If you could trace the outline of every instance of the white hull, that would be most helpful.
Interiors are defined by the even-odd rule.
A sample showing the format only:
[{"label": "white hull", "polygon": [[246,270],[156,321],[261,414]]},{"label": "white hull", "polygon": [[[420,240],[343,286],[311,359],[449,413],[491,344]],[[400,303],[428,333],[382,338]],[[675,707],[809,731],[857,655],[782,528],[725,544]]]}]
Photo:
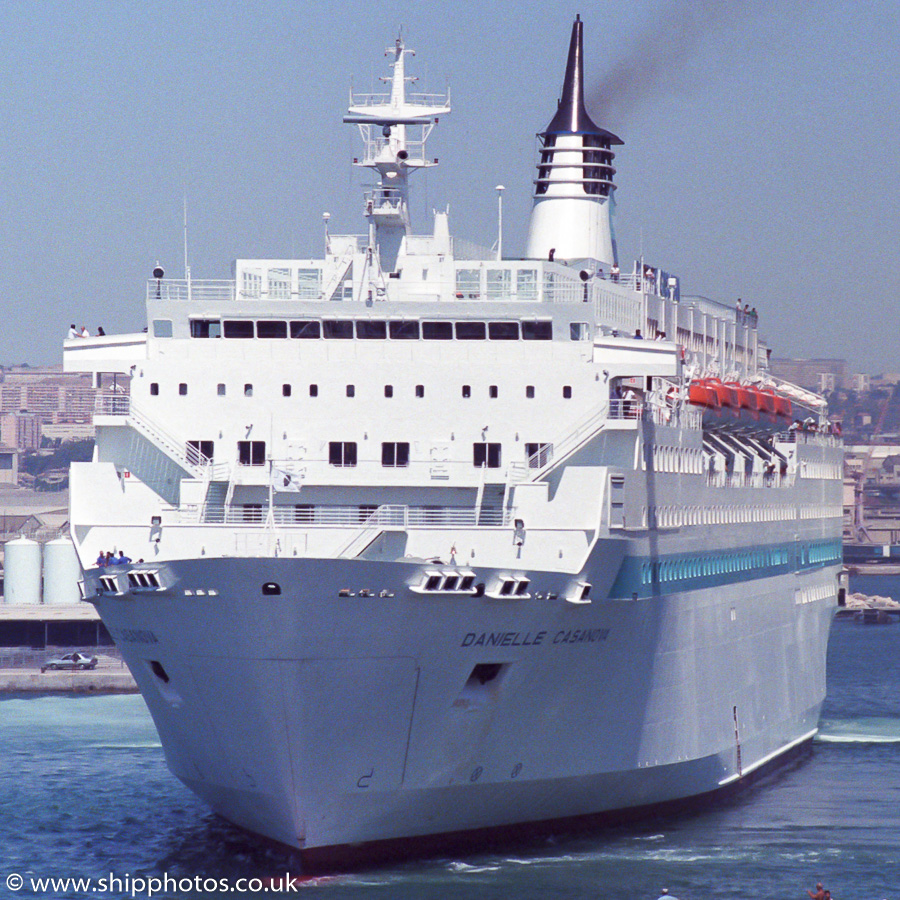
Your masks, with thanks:
[{"label": "white hull", "polygon": [[[219,596],[103,598],[96,603],[132,670],[152,711],[172,771],[228,820],[281,842],[304,849],[437,834],[627,809],[706,793],[724,786],[814,734],[825,689],[824,663],[832,604],[794,605],[795,574],[680,595],[575,606],[563,601],[404,596],[403,565],[356,561],[243,559],[171,563],[178,585],[219,586]],[[393,584],[395,599],[336,596],[345,584]],[[503,675],[479,691],[464,687],[475,664],[503,663]],[[283,595],[261,597],[258,586],[268,580],[286,585]],[[482,633],[496,635],[495,646],[475,645]],[[151,659],[163,666],[168,683],[153,671]]]}]

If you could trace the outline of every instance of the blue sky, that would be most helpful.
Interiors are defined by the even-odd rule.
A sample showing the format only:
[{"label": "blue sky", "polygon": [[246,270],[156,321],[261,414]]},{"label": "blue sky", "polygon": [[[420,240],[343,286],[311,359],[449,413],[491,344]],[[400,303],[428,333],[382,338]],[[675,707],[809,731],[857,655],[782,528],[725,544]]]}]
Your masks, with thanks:
[{"label": "blue sky", "polygon": [[329,210],[333,232],[363,232],[360,197],[365,176],[348,164],[359,151],[355,129],[341,124],[351,77],[360,91],[385,71],[382,53],[403,24],[421,87],[435,92],[451,86],[453,113],[440,124],[429,147],[442,166],[414,181],[416,225],[426,231],[425,209],[450,205],[453,233],[489,245],[496,235],[496,184],[504,183],[504,250],[522,252],[530,207],[536,132],[547,126],[560,89],[571,22],[577,12],[585,20],[585,51],[593,117],[626,141],[617,154],[617,232],[623,267],[637,254],[680,275],[685,290],[731,303],[739,297],[760,310],[762,331],[777,355],[846,357],[859,371],[899,371],[897,322],[900,143],[897,5],[889,2],[805,4],[722,1],[709,5],[649,0],[463,3],[345,1],[339,6],[272,0],[243,3],[7,2],[0,41],[0,209],[0,288],[7,326],[0,331],[0,364],[58,362],[69,322],[113,332],[142,328],[144,281],[158,258],[172,275],[182,274],[182,203],[186,193],[190,219],[190,259],[194,278],[228,278],[233,257],[321,254],[321,212]]}]

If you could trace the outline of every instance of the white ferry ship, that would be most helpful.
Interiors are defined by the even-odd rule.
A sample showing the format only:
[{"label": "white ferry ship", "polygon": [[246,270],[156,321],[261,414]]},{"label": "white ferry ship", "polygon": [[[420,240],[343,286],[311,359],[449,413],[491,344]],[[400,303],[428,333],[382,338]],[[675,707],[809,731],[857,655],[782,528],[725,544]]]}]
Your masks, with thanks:
[{"label": "white ferry ship", "polygon": [[[721,791],[813,738],[825,692],[826,646],[839,591],[842,451],[820,398],[772,379],[754,313],[684,292],[679,279],[644,258],[620,267],[612,220],[617,136],[594,123],[583,104],[582,21],[575,20],[559,108],[542,134],[526,253],[517,259],[452,238],[444,211],[420,234],[409,223],[408,177],[431,164],[424,147],[449,98],[411,92],[404,41],[390,48],[389,94],[353,96],[345,121],[358,127],[365,148],[355,163],[374,171],[378,183],[365,198],[365,235],[326,234],[323,258],[237,260],[229,281],[170,280],[158,266],[147,286],[147,333],[67,340],[66,370],[130,376],[130,392],[99,395],[94,461],[71,466],[71,523],[84,572],[84,595],[100,612],[144,694],[173,773],[231,822],[311,854],[403,841],[639,809]],[[131,563],[102,567],[94,562],[103,551],[125,552]]]}]

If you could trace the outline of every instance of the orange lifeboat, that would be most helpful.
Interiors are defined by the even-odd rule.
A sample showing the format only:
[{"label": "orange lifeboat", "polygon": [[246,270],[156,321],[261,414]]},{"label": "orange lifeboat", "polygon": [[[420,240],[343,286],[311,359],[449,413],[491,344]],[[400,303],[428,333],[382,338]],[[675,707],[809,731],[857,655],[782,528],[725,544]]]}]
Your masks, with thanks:
[{"label": "orange lifeboat", "polygon": [[737,411],[740,405],[738,393],[736,389],[729,384],[725,384],[717,379],[710,379],[709,383],[716,394],[718,398],[720,407]]},{"label": "orange lifeboat", "polygon": [[777,397],[774,391],[770,389],[760,389],[758,392],[762,405],[761,409],[770,414],[775,414]]},{"label": "orange lifeboat", "polygon": [[756,398],[751,395],[750,391],[747,387],[743,386],[736,382],[729,382],[725,384],[737,394],[738,405],[740,409],[755,411],[758,409]]},{"label": "orange lifeboat", "polygon": [[775,400],[775,407],[776,415],[790,419],[792,416],[792,405],[789,399],[780,395],[776,395]]},{"label": "orange lifeboat", "polygon": [[705,380],[695,380],[689,385],[688,392],[688,398],[690,403],[712,409],[718,410],[720,406],[718,395],[715,389]]}]

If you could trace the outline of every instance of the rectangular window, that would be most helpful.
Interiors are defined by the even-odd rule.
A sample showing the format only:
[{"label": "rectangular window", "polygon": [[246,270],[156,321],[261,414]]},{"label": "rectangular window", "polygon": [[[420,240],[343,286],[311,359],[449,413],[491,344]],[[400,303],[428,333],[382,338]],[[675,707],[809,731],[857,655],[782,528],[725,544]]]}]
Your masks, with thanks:
[{"label": "rectangular window", "polygon": [[221,322],[217,319],[190,319],[190,332],[192,338],[217,338],[221,337]]},{"label": "rectangular window", "polygon": [[490,268],[486,270],[487,292],[487,299],[496,301],[509,299],[511,280],[511,271],[507,268]]},{"label": "rectangular window", "polygon": [[290,397],[292,394],[292,388],[291,384],[283,384],[282,389],[282,393],[284,397]]},{"label": "rectangular window", "polygon": [[384,385],[384,396],[387,398],[393,398],[393,385]]},{"label": "rectangular window", "polygon": [[452,323],[448,321],[440,321],[436,322],[422,322],[422,336],[424,340],[452,340],[453,334]]},{"label": "rectangular window", "polygon": [[150,384],[150,396],[158,396],[159,392],[159,384],[154,382]]},{"label": "rectangular window", "polygon": [[473,443],[473,463],[475,467],[499,468],[501,464],[501,443],[482,443]]},{"label": "rectangular window", "polygon": [[341,467],[354,467],[357,463],[357,446],[356,442],[329,442],[329,463],[334,466]]},{"label": "rectangular window", "polygon": [[385,467],[407,467],[409,464],[409,450],[410,444],[407,442],[386,442],[382,444],[382,465]]},{"label": "rectangular window", "polygon": [[522,321],[522,340],[552,340],[552,321]]},{"label": "rectangular window", "polygon": [[318,299],[321,293],[322,270],[318,269],[297,269],[297,294],[299,299]]},{"label": "rectangular window", "polygon": [[525,390],[525,394],[527,399],[533,399],[535,396],[535,387],[532,385],[527,385]]},{"label": "rectangular window", "polygon": [[178,387],[178,391],[179,395],[183,396],[187,395],[188,391],[188,387],[187,383],[180,383]]},{"label": "rectangular window", "polygon": [[186,447],[186,457],[188,462],[196,465],[213,459],[214,451],[214,442],[207,440],[192,440],[187,442]]},{"label": "rectangular window", "polygon": [[350,398],[355,397],[355,385],[349,384],[346,387],[346,396]]},{"label": "rectangular window", "polygon": [[157,338],[171,338],[173,335],[173,324],[171,320],[165,319],[155,319],[152,324],[153,326],[153,336]]},{"label": "rectangular window", "polygon": [[481,274],[479,269],[463,268],[457,270],[456,277],[456,294],[457,298],[479,299],[480,295]]},{"label": "rectangular window", "polygon": [[565,385],[567,386],[563,386],[562,393],[564,399],[571,399],[572,395],[572,390],[571,386]]},{"label": "rectangular window", "polygon": [[384,340],[387,336],[387,325],[386,321],[380,320],[358,320],[356,323],[356,335],[358,339],[370,340],[375,339]]},{"label": "rectangular window", "polygon": [[505,321],[507,322],[492,322],[488,323],[488,332],[490,340],[518,340],[519,336],[519,327],[517,322]]},{"label": "rectangular window", "polygon": [[424,386],[420,384],[421,385],[416,385],[415,390],[415,396],[418,398],[424,398],[425,392]]},{"label": "rectangular window", "polygon": [[309,384],[309,397],[318,397],[318,384]]},{"label": "rectangular window", "polygon": [[533,301],[537,299],[537,271],[534,269],[520,269],[517,273],[517,299],[521,301]]},{"label": "rectangular window", "polygon": [[590,329],[588,323],[570,323],[570,340],[575,341],[585,341],[590,340]]},{"label": "rectangular window", "polygon": [[498,385],[489,385],[489,396],[492,400],[498,398]]},{"label": "rectangular window", "polygon": [[462,385],[462,398],[467,399],[471,397],[471,385]]},{"label": "rectangular window", "polygon": [[525,450],[526,458],[529,468],[541,468],[549,463],[552,457],[552,444],[548,443],[525,443]]},{"label": "rectangular window", "polygon": [[456,323],[456,338],[459,340],[485,340],[486,335],[485,322],[462,321]]},{"label": "rectangular window", "polygon": [[264,441],[238,441],[238,461],[239,465],[250,466],[263,466],[265,463],[266,445]]},{"label": "rectangular window", "polygon": [[247,382],[244,386],[244,397],[253,397],[253,385]]},{"label": "rectangular window", "polygon": [[272,268],[268,270],[268,294],[271,299],[290,299],[291,288],[290,269],[284,268]]},{"label": "rectangular window", "polygon": [[248,339],[254,337],[254,322],[250,320],[224,320],[223,325],[225,338]]},{"label": "rectangular window", "polygon": [[226,385],[223,383],[219,383],[217,386],[217,396],[226,396]]},{"label": "rectangular window", "polygon": [[299,320],[290,322],[290,335],[292,339],[318,339],[321,335],[321,327],[320,322],[313,320]]},{"label": "rectangular window", "polygon": [[287,339],[287,322],[275,320],[259,320],[256,324],[258,338],[271,339]]},{"label": "rectangular window", "polygon": [[391,340],[419,340],[419,325],[418,321],[400,321],[397,320],[389,322],[389,332]]},{"label": "rectangular window", "polygon": [[323,334],[326,339],[353,339],[353,324],[352,320],[338,320],[323,320]]},{"label": "rectangular window", "polygon": [[245,271],[242,272],[242,294],[244,297],[259,298],[262,287],[262,275],[258,272]]}]

